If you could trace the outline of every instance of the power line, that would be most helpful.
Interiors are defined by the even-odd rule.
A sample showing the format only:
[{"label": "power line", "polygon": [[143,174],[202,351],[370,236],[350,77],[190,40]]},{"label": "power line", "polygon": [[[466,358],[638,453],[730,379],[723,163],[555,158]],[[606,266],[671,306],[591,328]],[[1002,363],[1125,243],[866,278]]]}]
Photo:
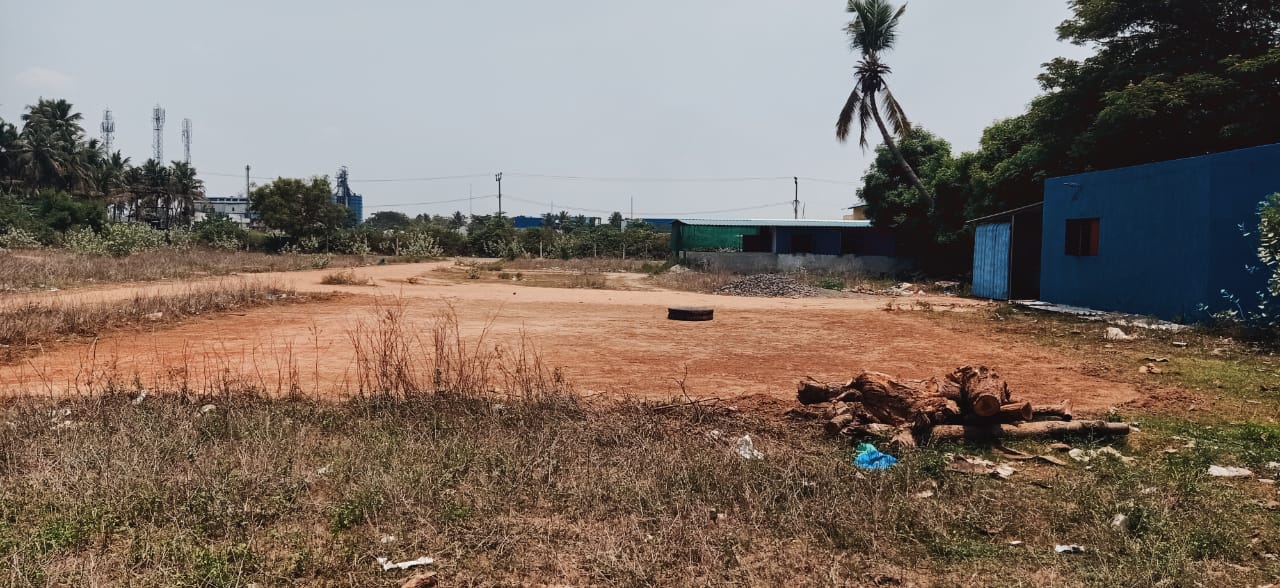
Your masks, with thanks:
[{"label": "power line", "polygon": [[[798,179],[813,182],[843,185],[858,185],[858,181],[801,176],[737,177],[625,177],[564,175],[506,172],[505,176],[514,177],[576,181],[614,182],[637,183],[732,183],[781,181]],[[424,177],[352,179],[350,183],[410,183],[482,178],[491,175],[487,173]],[[231,174],[216,172],[201,172],[202,175],[240,178],[242,174]],[[276,177],[254,176],[255,180],[274,180]]]},{"label": "power line", "polygon": [[[790,200],[773,203],[728,209],[678,212],[645,212],[633,213],[637,216],[648,218],[658,218],[727,213],[771,208],[784,205],[790,205]],[[559,205],[559,209],[604,214],[609,214],[615,211],[609,210],[572,206]],[[549,207],[551,203],[516,197],[504,194],[506,198],[528,204]]]},{"label": "power line", "polygon": [[398,206],[429,206],[435,204],[453,204],[453,202],[465,202],[469,200],[475,200],[494,199],[498,197],[497,193],[490,193],[490,195],[469,197],[462,197],[462,199],[437,200],[433,200],[426,202],[397,202],[397,204],[382,204],[365,206],[366,209],[389,209],[398,208]]}]

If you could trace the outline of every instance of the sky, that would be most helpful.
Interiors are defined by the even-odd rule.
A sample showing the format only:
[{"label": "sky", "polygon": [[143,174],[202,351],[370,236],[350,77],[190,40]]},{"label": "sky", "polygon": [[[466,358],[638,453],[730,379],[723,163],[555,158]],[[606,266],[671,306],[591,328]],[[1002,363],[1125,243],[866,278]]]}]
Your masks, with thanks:
[{"label": "sky", "polygon": [[[133,0],[45,0],[7,3],[0,10],[0,115],[13,122],[38,97],[68,98],[83,115],[91,136],[97,136],[103,110],[110,107],[116,121],[115,146],[138,163],[152,155],[151,110],[158,103],[166,109],[165,159],[181,159],[180,121],[192,119],[192,160],[212,196],[243,194],[246,163],[257,185],[275,177],[331,176],[347,165],[355,192],[363,193],[366,215],[384,209],[408,213],[495,212],[495,173],[502,172],[503,211],[513,215],[565,210],[595,216],[634,210],[637,217],[791,218],[796,175],[805,218],[839,218],[854,201],[857,184],[874,154],[835,140],[833,123],[850,90],[854,62],[843,29],[849,19],[842,0],[737,0],[652,0],[644,3],[578,0],[268,1],[172,2]],[[1059,56],[1082,58],[1089,50],[1057,41],[1054,27],[1070,14],[1065,0],[913,0],[903,19],[897,48],[883,58],[894,68],[889,84],[913,122],[949,140],[957,151],[972,150],[990,122],[1021,113],[1040,89],[1035,80],[1042,63]]]}]

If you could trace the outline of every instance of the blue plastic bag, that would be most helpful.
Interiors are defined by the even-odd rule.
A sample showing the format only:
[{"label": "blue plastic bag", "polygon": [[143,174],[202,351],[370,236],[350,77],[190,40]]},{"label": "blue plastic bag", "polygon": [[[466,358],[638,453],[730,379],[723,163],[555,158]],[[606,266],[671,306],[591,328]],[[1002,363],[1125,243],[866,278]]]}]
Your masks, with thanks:
[{"label": "blue plastic bag", "polygon": [[895,457],[881,452],[872,444],[864,443],[858,446],[854,462],[857,467],[868,470],[884,470],[894,465],[898,462]]}]

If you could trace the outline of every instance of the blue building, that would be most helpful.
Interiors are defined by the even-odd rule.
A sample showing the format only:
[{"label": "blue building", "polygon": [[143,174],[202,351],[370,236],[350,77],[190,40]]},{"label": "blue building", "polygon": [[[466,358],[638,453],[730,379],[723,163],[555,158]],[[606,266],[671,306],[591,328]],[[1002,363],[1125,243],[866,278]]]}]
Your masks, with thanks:
[{"label": "blue building", "polygon": [[363,199],[362,195],[354,193],[350,188],[347,168],[343,166],[336,175],[336,185],[333,197],[333,202],[347,208],[353,224],[358,224],[363,221]]},{"label": "blue building", "polygon": [[[1039,298],[1047,302],[1191,321],[1205,318],[1204,305],[1212,312],[1229,307],[1221,292],[1226,291],[1247,300],[1266,286],[1264,272],[1249,272],[1248,266],[1258,266],[1256,233],[1258,204],[1272,193],[1280,192],[1280,143],[1197,157],[1049,179],[1045,183],[1039,256]],[[998,220],[980,223],[975,248],[998,258],[1000,254],[999,230],[982,228]],[[1010,263],[1007,279],[1011,282],[1029,279]],[[979,257],[975,255],[975,293],[978,289]],[[1024,247],[1006,246],[1010,259]]]}]

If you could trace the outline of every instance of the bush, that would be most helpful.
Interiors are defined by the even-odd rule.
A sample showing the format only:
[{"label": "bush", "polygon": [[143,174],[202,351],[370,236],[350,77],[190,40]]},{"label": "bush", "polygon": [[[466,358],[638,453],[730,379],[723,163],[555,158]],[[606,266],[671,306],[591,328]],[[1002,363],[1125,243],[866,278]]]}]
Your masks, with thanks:
[{"label": "bush", "polygon": [[0,249],[35,249],[41,247],[41,244],[35,235],[23,229],[14,227],[0,234]]},{"label": "bush", "polygon": [[400,251],[401,255],[417,258],[431,258],[438,257],[443,254],[443,250],[434,237],[429,233],[420,229],[402,233],[400,240]]},{"label": "bush", "polygon": [[65,234],[63,245],[68,249],[76,253],[87,255],[106,255],[108,251],[106,240],[100,235],[88,228],[82,228],[69,231]]},{"label": "bush", "polygon": [[105,231],[106,248],[109,253],[115,256],[126,256],[137,252],[154,250],[164,247],[166,243],[166,234],[143,223],[129,222],[108,224]]},{"label": "bush", "polygon": [[227,216],[222,214],[213,214],[194,224],[192,230],[197,239],[203,243],[221,249],[237,249],[248,242],[248,234],[242,227]]},{"label": "bush", "polygon": [[154,229],[142,223],[129,222],[108,224],[102,234],[95,233],[89,228],[74,229],[66,233],[64,244],[67,248],[77,253],[88,255],[103,255],[108,254],[121,257],[144,251],[159,249],[166,245],[168,236],[165,232]]}]

